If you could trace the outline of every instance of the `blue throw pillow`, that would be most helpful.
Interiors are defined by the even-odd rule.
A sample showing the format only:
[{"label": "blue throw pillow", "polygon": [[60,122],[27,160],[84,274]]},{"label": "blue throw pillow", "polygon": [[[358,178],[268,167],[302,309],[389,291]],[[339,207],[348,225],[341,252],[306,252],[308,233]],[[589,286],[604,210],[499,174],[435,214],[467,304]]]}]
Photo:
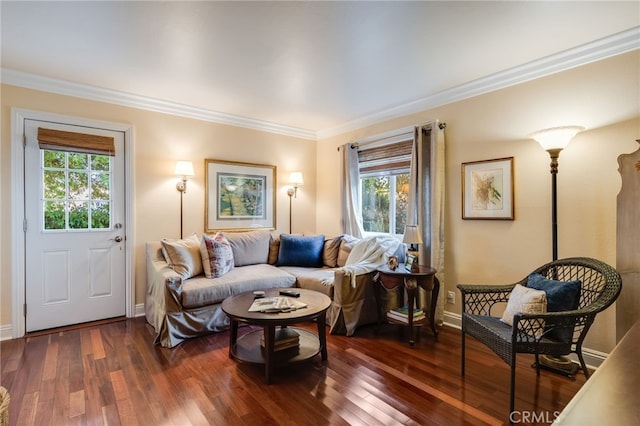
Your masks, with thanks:
[{"label": "blue throw pillow", "polygon": [[277,263],[278,266],[323,267],[323,258],[322,256],[325,238],[325,235],[311,236],[298,236],[287,234],[281,234],[280,239],[280,244]]},{"label": "blue throw pillow", "polygon": [[[559,281],[546,278],[540,274],[534,273],[528,277],[527,287],[545,291],[547,298],[547,312],[556,312],[574,310],[578,308],[581,286],[581,281],[577,280],[573,281]],[[573,327],[559,327],[549,332],[548,337],[565,342],[570,342],[573,332]]]}]

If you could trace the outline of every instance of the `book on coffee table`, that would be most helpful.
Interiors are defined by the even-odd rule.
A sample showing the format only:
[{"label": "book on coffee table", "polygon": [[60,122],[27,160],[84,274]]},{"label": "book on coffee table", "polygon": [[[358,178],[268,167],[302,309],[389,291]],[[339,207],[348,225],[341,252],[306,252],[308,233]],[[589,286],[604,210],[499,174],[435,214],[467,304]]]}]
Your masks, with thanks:
[{"label": "book on coffee table", "polygon": [[[299,346],[299,334],[294,329],[287,327],[282,327],[275,330],[274,350],[277,351],[293,348]],[[262,336],[260,342],[263,349],[265,345],[264,336]]]}]

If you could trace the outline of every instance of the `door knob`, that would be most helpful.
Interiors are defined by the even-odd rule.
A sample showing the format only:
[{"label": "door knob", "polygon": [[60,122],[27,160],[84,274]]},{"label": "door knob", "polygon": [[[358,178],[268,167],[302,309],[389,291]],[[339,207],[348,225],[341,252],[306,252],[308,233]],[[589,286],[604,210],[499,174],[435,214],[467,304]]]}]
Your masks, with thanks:
[{"label": "door knob", "polygon": [[116,237],[111,240],[114,240],[116,242],[120,242],[124,239],[120,236],[116,236]]}]

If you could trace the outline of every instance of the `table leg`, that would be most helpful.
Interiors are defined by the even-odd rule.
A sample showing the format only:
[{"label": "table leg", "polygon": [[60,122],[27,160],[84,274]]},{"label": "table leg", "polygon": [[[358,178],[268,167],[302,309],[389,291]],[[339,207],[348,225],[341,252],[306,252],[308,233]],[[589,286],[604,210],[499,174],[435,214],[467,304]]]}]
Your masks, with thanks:
[{"label": "table leg", "polygon": [[237,341],[238,325],[238,321],[231,319],[230,322],[230,330],[229,334],[230,338],[229,345],[229,358],[231,359],[235,359],[234,354],[235,346]]},{"label": "table leg", "polygon": [[378,334],[381,325],[385,314],[383,313],[382,306],[381,295],[383,283],[382,282],[382,278],[380,273],[376,273],[376,274],[373,278],[373,280],[376,284],[374,291],[375,300],[376,300],[377,317],[378,321],[375,333]]},{"label": "table leg", "polygon": [[265,365],[265,380],[267,384],[271,383],[275,361],[274,345],[275,341],[275,325],[268,325],[264,327],[264,333],[265,347],[264,351]]},{"label": "table leg", "polygon": [[328,356],[327,354],[326,333],[326,312],[317,318],[318,336],[319,341],[321,350],[321,357],[322,361],[326,361]]},{"label": "table leg", "polygon": [[438,278],[434,276],[433,279],[433,288],[431,294],[430,318],[431,328],[433,332],[436,340],[438,336],[438,331],[436,327],[435,320],[435,315],[437,304],[439,294],[440,284]]},{"label": "table leg", "polygon": [[413,325],[413,314],[415,302],[416,290],[417,286],[417,282],[415,278],[405,278],[405,284],[404,286],[407,293],[408,313],[408,324],[410,336],[409,339],[409,345],[413,347],[415,344],[415,329]]}]

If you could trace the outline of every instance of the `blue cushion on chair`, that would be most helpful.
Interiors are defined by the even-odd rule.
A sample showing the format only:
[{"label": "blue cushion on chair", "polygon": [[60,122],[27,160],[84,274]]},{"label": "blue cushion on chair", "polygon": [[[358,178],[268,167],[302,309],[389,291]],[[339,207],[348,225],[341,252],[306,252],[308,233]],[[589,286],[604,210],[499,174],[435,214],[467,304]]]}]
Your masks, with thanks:
[{"label": "blue cushion on chair", "polygon": [[287,234],[281,234],[280,239],[280,244],[277,263],[278,266],[323,267],[323,258],[322,256],[325,238],[325,235],[309,236],[299,236]]},{"label": "blue cushion on chair", "polygon": [[[546,278],[540,274],[534,273],[528,277],[527,287],[545,291],[547,295],[547,312],[557,312],[574,310],[578,308],[580,296],[581,285],[581,281],[577,280],[573,281],[559,281]],[[551,331],[548,337],[565,342],[571,341],[573,331],[572,327],[562,327]]]}]

